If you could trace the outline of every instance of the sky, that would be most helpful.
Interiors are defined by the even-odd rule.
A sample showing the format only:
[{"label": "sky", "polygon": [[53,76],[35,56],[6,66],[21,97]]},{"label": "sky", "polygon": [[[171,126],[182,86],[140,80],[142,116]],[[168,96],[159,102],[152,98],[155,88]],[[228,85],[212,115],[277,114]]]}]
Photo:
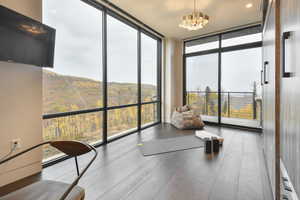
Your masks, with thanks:
[{"label": "sky", "polygon": [[[54,67],[53,71],[60,74],[89,78],[102,81],[102,12],[79,0],[43,0],[43,23],[44,23],[56,29],[56,41],[54,63]],[[137,83],[137,30],[134,29],[112,17],[107,16],[107,33],[108,37],[107,50],[108,53],[107,58],[108,82],[124,82]],[[156,52],[157,50],[156,41],[142,33],[142,83],[156,85]]]},{"label": "sky", "polygon": [[[43,0],[43,22],[48,25],[56,29],[56,40],[54,66],[53,71],[62,74],[89,78],[101,81],[102,77],[102,18],[102,12],[85,3],[80,0]],[[122,82],[137,83],[137,30],[109,16],[107,18],[107,53],[108,82]],[[252,91],[254,81],[260,84],[261,52],[260,48],[235,51],[222,54],[222,90],[227,91]],[[187,58],[187,90],[195,90],[199,89],[204,90],[208,84],[212,90],[217,91],[218,75],[218,54],[210,54],[201,56]],[[142,33],[142,83],[156,85],[156,66],[157,50],[156,41]],[[249,39],[256,40],[257,36]],[[240,40],[245,40],[245,38],[237,38]]]},{"label": "sky", "polygon": [[[246,92],[253,92],[253,86],[254,80],[257,84],[257,90],[259,94],[261,93],[260,82],[260,75],[262,55],[261,54],[261,48],[254,48],[250,49],[233,51],[222,53],[221,62],[222,62],[221,71],[221,87],[223,91]],[[187,64],[186,72],[187,74],[187,91],[193,91],[198,90],[205,91],[206,86],[210,86],[211,91],[218,91],[218,55],[216,52],[215,54],[211,54],[193,57],[188,57],[186,62]]]},{"label": "sky", "polygon": [[[249,92],[253,91],[253,86],[254,80],[257,84],[257,92],[261,95],[260,78],[261,74],[260,74],[262,58],[261,48],[253,48],[255,49],[250,49],[234,51],[223,53],[221,59],[222,64],[221,83],[221,87],[223,91],[245,92]],[[211,90],[218,91],[218,54],[211,54],[202,56],[192,57],[187,59],[187,83],[187,90],[205,90],[206,86],[209,85]],[[254,34],[248,35],[222,40],[222,47],[233,46],[237,44],[242,44],[261,41],[261,33]],[[220,42],[214,41],[203,44],[191,46],[186,48],[186,53],[192,53],[192,52],[218,48]]]}]

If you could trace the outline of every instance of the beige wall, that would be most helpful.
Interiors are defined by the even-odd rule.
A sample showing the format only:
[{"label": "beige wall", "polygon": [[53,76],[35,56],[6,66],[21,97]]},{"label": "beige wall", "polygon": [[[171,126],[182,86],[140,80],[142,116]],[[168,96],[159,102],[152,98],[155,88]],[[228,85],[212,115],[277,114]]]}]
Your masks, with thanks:
[{"label": "beige wall", "polygon": [[0,5],[2,5],[9,8],[14,10],[22,14],[32,18],[36,20],[41,21],[42,19],[42,0],[0,0]]},{"label": "beige wall", "polygon": [[183,72],[182,71],[182,49],[183,41],[179,40],[167,38],[164,42],[164,52],[165,58],[164,56],[163,71],[163,122],[170,122],[171,115],[174,110],[174,108],[182,105],[182,98],[183,100],[182,93],[183,84],[182,76]]},{"label": "beige wall", "polygon": [[[21,150],[29,147],[41,142],[42,138],[42,72],[41,68],[26,65],[3,62],[0,62],[0,130],[0,157],[1,157],[10,151],[11,143],[12,139],[21,139]],[[7,164],[0,166],[0,186],[2,186],[27,176],[31,175],[40,171],[41,167],[42,153],[40,149],[39,149]],[[0,5],[6,6],[23,14],[31,17],[41,21],[42,15],[42,7],[41,0],[0,0]]]}]

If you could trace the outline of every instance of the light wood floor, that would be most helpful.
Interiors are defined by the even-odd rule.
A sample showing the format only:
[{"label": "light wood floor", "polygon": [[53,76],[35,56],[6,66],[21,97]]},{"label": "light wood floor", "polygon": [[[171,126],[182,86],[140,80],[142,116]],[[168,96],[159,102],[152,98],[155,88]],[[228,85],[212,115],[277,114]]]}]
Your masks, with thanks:
[{"label": "light wood floor", "polygon": [[[217,155],[209,158],[204,152],[203,148],[175,152],[147,157],[143,157],[136,145],[142,140],[148,140],[173,137],[193,134],[193,131],[180,131],[167,124],[162,124],[148,129],[139,134],[134,134],[123,138],[98,148],[99,156],[93,165],[78,184],[86,189],[86,199],[91,200],[97,199],[102,200],[149,200],[151,199],[160,200],[267,200],[272,199],[261,147],[262,136],[258,133],[228,128],[222,128],[210,126],[206,126],[206,130],[222,135],[225,139],[221,152]],[[15,184],[0,188],[0,196],[14,189],[35,181],[41,178],[67,182],[71,182],[76,175],[74,160],[70,159],[44,169],[42,174],[30,177]],[[78,160],[81,166],[84,166],[90,156],[84,156]]]}]

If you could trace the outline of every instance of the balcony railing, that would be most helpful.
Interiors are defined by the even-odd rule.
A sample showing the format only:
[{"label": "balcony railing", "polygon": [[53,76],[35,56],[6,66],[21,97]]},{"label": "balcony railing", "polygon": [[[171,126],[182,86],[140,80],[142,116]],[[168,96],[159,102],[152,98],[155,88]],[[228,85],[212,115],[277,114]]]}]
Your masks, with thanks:
[{"label": "balcony railing", "polygon": [[[255,92],[221,92],[221,117],[226,118],[234,118],[252,120],[260,120],[261,112],[261,98],[259,98]],[[187,100],[187,104],[193,107],[199,114],[207,116],[218,116],[218,92],[210,91],[188,91],[186,94]]]}]

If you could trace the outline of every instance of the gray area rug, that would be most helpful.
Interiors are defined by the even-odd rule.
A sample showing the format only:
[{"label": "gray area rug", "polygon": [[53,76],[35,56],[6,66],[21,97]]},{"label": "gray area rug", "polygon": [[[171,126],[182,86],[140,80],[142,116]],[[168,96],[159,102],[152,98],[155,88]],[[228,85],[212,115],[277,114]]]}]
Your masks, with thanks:
[{"label": "gray area rug", "polygon": [[137,146],[139,146],[141,151],[144,156],[149,156],[159,154],[190,149],[204,147],[204,142],[198,138],[193,135],[191,136],[186,136],[170,138],[164,139],[154,140],[142,142],[142,143]]}]

